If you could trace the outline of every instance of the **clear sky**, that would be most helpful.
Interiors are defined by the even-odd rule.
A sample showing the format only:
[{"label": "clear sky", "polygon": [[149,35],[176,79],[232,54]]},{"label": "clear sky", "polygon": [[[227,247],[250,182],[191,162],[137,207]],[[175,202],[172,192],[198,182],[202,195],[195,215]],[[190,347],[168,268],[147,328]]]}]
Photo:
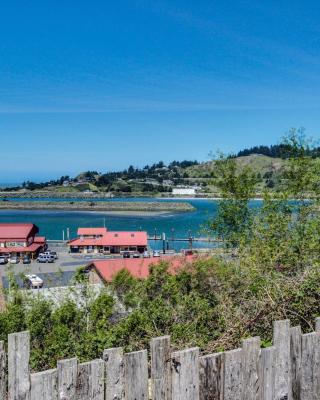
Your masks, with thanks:
[{"label": "clear sky", "polygon": [[131,164],[139,166],[161,160],[186,159],[207,160],[210,150],[235,151],[251,145],[276,143],[289,128],[304,126],[310,136],[320,139],[320,5],[318,1],[186,0],[149,0],[83,1],[11,0],[2,2],[0,16],[0,182],[19,181],[29,178],[41,179],[93,169],[103,172],[126,167]]}]

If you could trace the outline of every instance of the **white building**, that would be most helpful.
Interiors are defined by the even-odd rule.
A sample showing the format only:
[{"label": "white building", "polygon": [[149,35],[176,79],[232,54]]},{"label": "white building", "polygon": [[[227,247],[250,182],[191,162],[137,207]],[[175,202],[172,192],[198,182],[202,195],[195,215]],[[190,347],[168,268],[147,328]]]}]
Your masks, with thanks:
[{"label": "white building", "polygon": [[196,193],[196,189],[194,188],[173,188],[172,193],[173,195],[182,196],[194,196]]}]

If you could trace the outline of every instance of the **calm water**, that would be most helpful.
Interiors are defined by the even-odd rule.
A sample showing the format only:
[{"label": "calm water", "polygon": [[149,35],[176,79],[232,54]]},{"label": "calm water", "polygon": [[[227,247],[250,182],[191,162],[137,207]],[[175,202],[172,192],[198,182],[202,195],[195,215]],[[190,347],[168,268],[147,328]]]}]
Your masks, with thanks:
[{"label": "calm water", "polygon": [[[45,236],[49,239],[57,240],[62,239],[62,232],[69,228],[70,230],[70,237],[76,237],[77,227],[100,227],[105,225],[109,230],[146,230],[150,235],[165,233],[168,238],[185,238],[191,235],[194,237],[206,236],[203,230],[206,224],[216,213],[218,202],[213,200],[198,200],[183,200],[191,204],[195,207],[195,211],[190,213],[183,213],[169,214],[157,216],[111,216],[102,212],[48,211],[0,210],[0,222],[30,222],[36,224],[40,229],[40,234]],[[154,201],[154,199],[131,198],[127,199],[122,198],[120,199],[110,199],[106,201]],[[188,243],[180,243],[174,242],[174,247],[176,250],[188,247]],[[40,200],[61,201],[77,201],[74,199],[42,199]],[[195,243],[194,247],[208,247],[208,243]],[[160,241],[151,244],[154,249],[158,248],[162,245]],[[180,200],[167,200],[163,199],[157,201],[182,201]],[[19,201],[31,200],[29,199],[15,199]],[[259,202],[253,202],[254,207]],[[99,201],[97,198],[92,201]]]}]

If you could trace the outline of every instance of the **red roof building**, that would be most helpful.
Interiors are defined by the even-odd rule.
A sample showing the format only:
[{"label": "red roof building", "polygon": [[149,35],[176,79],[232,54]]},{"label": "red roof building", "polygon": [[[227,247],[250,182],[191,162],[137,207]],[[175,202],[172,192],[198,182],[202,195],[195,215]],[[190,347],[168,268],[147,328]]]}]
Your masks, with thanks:
[{"label": "red roof building", "polygon": [[165,256],[167,257],[155,258],[137,258],[139,259],[132,258],[114,259],[93,261],[87,265],[86,270],[89,274],[89,281],[93,284],[111,282],[115,275],[122,270],[126,270],[134,277],[140,279],[146,279],[149,275],[150,266],[158,264],[162,261],[169,262],[169,273],[175,274],[182,266],[194,260],[194,256]]},{"label": "red roof building", "polygon": [[127,251],[130,252],[137,252],[142,253],[147,250],[148,242],[147,232],[133,231],[109,231],[105,228],[78,228],[78,237],[68,242],[68,244],[71,253],[92,253],[115,254],[119,254]]},{"label": "red roof building", "polygon": [[44,237],[36,236],[39,231],[38,227],[31,223],[0,223],[0,255],[16,256],[21,257],[25,255],[29,255],[33,258],[37,256],[38,253],[46,248],[46,238]]}]

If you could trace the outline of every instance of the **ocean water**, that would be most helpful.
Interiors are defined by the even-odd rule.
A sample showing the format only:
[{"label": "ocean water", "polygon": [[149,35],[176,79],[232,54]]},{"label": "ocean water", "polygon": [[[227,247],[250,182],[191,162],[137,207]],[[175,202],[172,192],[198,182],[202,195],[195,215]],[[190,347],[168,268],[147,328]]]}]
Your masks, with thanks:
[{"label": "ocean water", "polygon": [[[179,213],[151,216],[127,216],[111,215],[101,212],[50,211],[8,210],[0,210],[0,222],[30,222],[36,224],[40,230],[40,235],[44,235],[48,239],[61,240],[65,231],[65,239],[67,228],[69,228],[71,238],[75,237],[78,227],[101,227],[105,225],[109,230],[140,230],[147,231],[150,236],[158,235],[165,233],[168,239],[195,237],[203,237],[208,235],[205,230],[208,223],[214,216],[217,210],[218,201],[214,200],[193,199],[183,200],[191,204],[195,207],[195,211],[187,213]],[[178,242],[169,240],[170,248],[177,250],[188,247],[188,242]],[[107,201],[155,201],[155,199],[145,198],[123,198],[119,199],[111,199]],[[210,247],[212,244],[201,242],[194,242],[193,247]],[[158,242],[150,241],[151,248],[157,249],[162,247],[162,242]],[[60,199],[51,199],[49,198],[40,200],[61,201]],[[181,200],[169,200],[161,199],[160,201],[183,201]],[[74,199],[62,199],[65,201],[77,201]],[[252,206],[256,207],[258,202],[252,202]],[[24,201],[27,199],[15,199],[18,201]],[[95,202],[99,200],[94,199]]]}]

